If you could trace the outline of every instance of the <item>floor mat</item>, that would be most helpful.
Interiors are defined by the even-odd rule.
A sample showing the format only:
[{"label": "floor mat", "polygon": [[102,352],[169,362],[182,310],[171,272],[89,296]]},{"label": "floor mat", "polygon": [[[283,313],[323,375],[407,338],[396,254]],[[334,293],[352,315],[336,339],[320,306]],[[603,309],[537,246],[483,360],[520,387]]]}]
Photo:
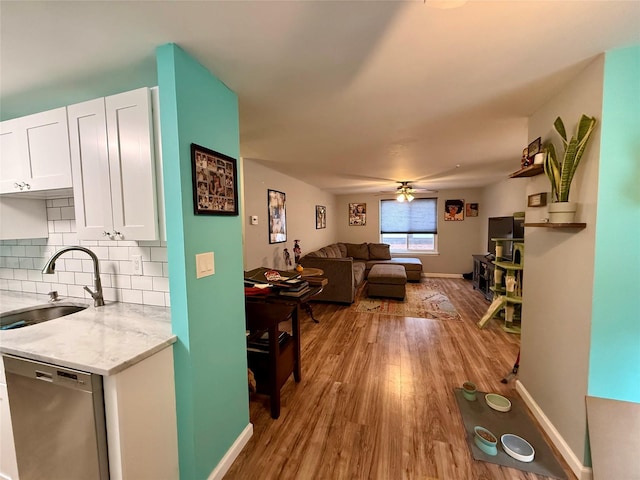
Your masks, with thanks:
[{"label": "floor mat", "polygon": [[[477,397],[475,401],[469,401],[464,398],[461,387],[454,389],[456,399],[463,421],[467,436],[467,442],[472,453],[474,459],[484,461],[533,473],[563,480],[567,478],[560,464],[556,459],[551,448],[547,443],[538,427],[530,417],[522,400],[518,398],[509,398],[512,404],[511,410],[505,413],[496,411],[490,408],[485,401],[483,392],[477,392]],[[503,449],[499,438],[506,433],[510,433],[520,436],[529,442],[535,450],[535,459],[529,463],[521,462],[509,456]],[[498,440],[498,454],[493,457],[480,450],[474,443],[474,427],[478,425],[483,426],[494,434]]]},{"label": "floor mat", "polygon": [[409,317],[437,319],[444,320],[460,320],[460,316],[445,294],[435,290],[433,286],[428,283],[408,283],[406,286],[406,296],[404,300],[391,299],[387,298],[370,298],[366,297],[366,285],[355,305],[356,311],[367,313],[376,313]]}]

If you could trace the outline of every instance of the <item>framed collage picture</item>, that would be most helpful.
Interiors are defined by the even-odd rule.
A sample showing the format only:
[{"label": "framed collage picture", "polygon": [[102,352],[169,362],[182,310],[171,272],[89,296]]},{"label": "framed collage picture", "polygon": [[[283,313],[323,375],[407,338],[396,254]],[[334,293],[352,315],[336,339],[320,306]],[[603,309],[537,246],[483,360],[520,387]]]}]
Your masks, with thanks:
[{"label": "framed collage picture", "polygon": [[191,149],[194,201],[194,214],[199,215],[238,215],[238,196],[236,159],[192,143]]},{"label": "framed collage picture", "polygon": [[349,226],[362,226],[366,225],[366,203],[349,203]]},{"label": "framed collage picture", "polygon": [[316,208],[316,229],[322,229],[326,228],[326,206],[316,205],[315,210]]},{"label": "framed collage picture", "polygon": [[286,197],[285,193],[269,189],[268,192],[268,206],[269,228],[269,244],[286,242],[287,238],[286,221]]}]

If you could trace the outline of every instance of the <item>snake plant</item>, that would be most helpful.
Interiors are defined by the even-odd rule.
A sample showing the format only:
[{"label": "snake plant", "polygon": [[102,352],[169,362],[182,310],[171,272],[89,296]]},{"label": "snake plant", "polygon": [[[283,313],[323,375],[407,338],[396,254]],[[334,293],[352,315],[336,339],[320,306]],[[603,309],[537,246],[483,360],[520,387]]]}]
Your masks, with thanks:
[{"label": "snake plant", "polygon": [[572,136],[568,141],[564,124],[561,118],[557,117],[554,123],[554,127],[556,131],[560,136],[564,145],[564,153],[561,161],[559,163],[554,145],[550,142],[545,146],[546,152],[544,164],[544,170],[551,183],[553,201],[558,202],[567,202],[569,198],[569,192],[572,180],[591,135],[595,127],[596,119],[583,114],[581,117],[577,127],[576,136]]}]

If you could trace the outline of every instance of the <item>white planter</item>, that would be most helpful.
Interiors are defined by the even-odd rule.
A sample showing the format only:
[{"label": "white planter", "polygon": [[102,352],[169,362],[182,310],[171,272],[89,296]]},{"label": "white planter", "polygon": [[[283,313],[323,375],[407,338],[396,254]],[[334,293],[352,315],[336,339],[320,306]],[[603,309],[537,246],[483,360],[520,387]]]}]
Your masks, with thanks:
[{"label": "white planter", "polygon": [[574,221],[577,206],[575,202],[553,202],[548,205],[549,219],[549,223],[573,223]]}]

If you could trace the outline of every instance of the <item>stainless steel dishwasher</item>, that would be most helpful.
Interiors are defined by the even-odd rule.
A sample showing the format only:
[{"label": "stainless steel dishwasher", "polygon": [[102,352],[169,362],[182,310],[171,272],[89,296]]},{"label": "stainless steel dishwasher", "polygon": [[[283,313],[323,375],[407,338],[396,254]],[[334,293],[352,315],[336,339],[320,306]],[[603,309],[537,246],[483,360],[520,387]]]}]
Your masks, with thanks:
[{"label": "stainless steel dishwasher", "polygon": [[94,479],[105,480],[109,479],[102,376],[9,355],[3,355],[15,446],[20,480],[87,480]]}]

